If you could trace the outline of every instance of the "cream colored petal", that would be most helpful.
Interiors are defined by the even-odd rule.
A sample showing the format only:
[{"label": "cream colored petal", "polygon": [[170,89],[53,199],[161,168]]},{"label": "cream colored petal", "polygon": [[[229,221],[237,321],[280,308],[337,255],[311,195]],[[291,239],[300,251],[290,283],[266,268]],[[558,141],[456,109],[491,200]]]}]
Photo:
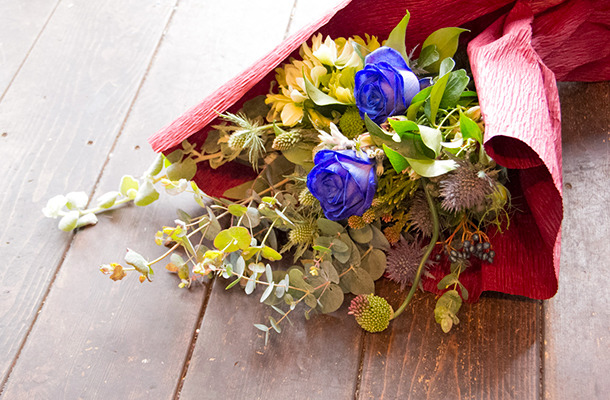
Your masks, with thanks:
[{"label": "cream colored petal", "polygon": [[283,107],[281,114],[281,119],[283,123],[288,126],[293,126],[300,122],[303,116],[303,108],[299,107],[293,103],[288,103]]}]

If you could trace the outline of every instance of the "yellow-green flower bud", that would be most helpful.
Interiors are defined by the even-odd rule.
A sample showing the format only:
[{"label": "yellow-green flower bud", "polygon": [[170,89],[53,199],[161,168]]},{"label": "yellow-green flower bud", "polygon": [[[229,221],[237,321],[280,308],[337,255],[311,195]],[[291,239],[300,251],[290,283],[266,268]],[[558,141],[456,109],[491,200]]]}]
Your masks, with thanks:
[{"label": "yellow-green flower bud", "polygon": [[340,119],[339,124],[341,131],[348,139],[354,139],[359,135],[364,132],[365,128],[364,122],[361,118],[359,114],[358,108],[354,107],[349,107]]},{"label": "yellow-green flower bud", "polygon": [[367,295],[359,295],[353,299],[350,305],[348,314],[354,315],[358,324],[365,330],[372,333],[384,331],[388,327],[389,322],[392,318],[394,313],[392,308],[384,298],[371,294]]}]

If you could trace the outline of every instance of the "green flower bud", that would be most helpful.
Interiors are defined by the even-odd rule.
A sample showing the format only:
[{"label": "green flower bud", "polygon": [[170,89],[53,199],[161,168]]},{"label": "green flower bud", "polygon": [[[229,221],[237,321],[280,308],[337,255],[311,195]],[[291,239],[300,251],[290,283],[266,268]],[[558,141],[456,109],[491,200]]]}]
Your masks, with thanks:
[{"label": "green flower bud", "polygon": [[367,295],[359,295],[353,299],[350,305],[348,314],[354,315],[358,324],[365,330],[372,333],[384,331],[388,327],[389,322],[392,318],[394,313],[392,308],[384,298],[371,294]]},{"label": "green flower bud", "polygon": [[353,139],[365,131],[365,127],[364,122],[360,116],[359,112],[357,107],[349,107],[340,119],[339,122],[339,126],[342,133],[349,139]]}]

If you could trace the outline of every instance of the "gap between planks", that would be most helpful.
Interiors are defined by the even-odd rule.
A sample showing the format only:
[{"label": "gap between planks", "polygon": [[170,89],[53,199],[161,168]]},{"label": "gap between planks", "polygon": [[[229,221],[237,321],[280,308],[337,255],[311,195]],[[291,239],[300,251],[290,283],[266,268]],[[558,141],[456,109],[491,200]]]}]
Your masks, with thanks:
[{"label": "gap between planks", "polygon": [[[109,150],[104,162],[89,194],[89,200],[88,207],[97,189],[107,165],[129,118],[135,103],[150,71],[152,65],[157,55],[164,38],[167,30],[179,5],[180,0],[176,0],[163,29],[144,73],[140,81],[121,124],[118,132]],[[64,262],[73,244],[76,233],[73,231],[71,239],[64,250],[46,289],[35,314],[5,376],[0,383],[0,396],[1,396],[35,324],[40,314],[53,285]],[[26,55],[4,91],[0,97],[0,103],[3,100],[11,85],[19,73],[48,24],[60,4],[59,0],[49,15],[43,26],[33,42]],[[209,297],[209,292],[205,297],[204,306],[205,306]],[[199,327],[203,314],[202,312],[198,326]]]}]

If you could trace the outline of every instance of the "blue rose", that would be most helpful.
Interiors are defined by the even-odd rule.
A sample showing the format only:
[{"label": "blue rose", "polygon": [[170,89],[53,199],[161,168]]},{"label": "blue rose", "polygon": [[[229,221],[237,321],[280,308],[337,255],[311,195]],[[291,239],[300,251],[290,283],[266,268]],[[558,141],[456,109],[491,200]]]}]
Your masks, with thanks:
[{"label": "blue rose", "polygon": [[309,190],[319,201],[327,219],[335,221],[341,220],[354,215],[362,215],[371,205],[376,189],[376,179],[374,163],[365,155],[361,156],[353,150],[342,150],[338,151],[328,150],[322,150],[315,154],[314,161],[315,165],[308,175],[307,180],[307,186]]},{"label": "blue rose", "polygon": [[420,84],[417,77],[411,70],[399,52],[391,48],[383,46],[366,56],[364,68],[355,74],[355,92],[356,104],[363,119],[366,113],[374,121],[379,124],[385,122],[388,117],[405,113],[412,99],[420,91]]}]

